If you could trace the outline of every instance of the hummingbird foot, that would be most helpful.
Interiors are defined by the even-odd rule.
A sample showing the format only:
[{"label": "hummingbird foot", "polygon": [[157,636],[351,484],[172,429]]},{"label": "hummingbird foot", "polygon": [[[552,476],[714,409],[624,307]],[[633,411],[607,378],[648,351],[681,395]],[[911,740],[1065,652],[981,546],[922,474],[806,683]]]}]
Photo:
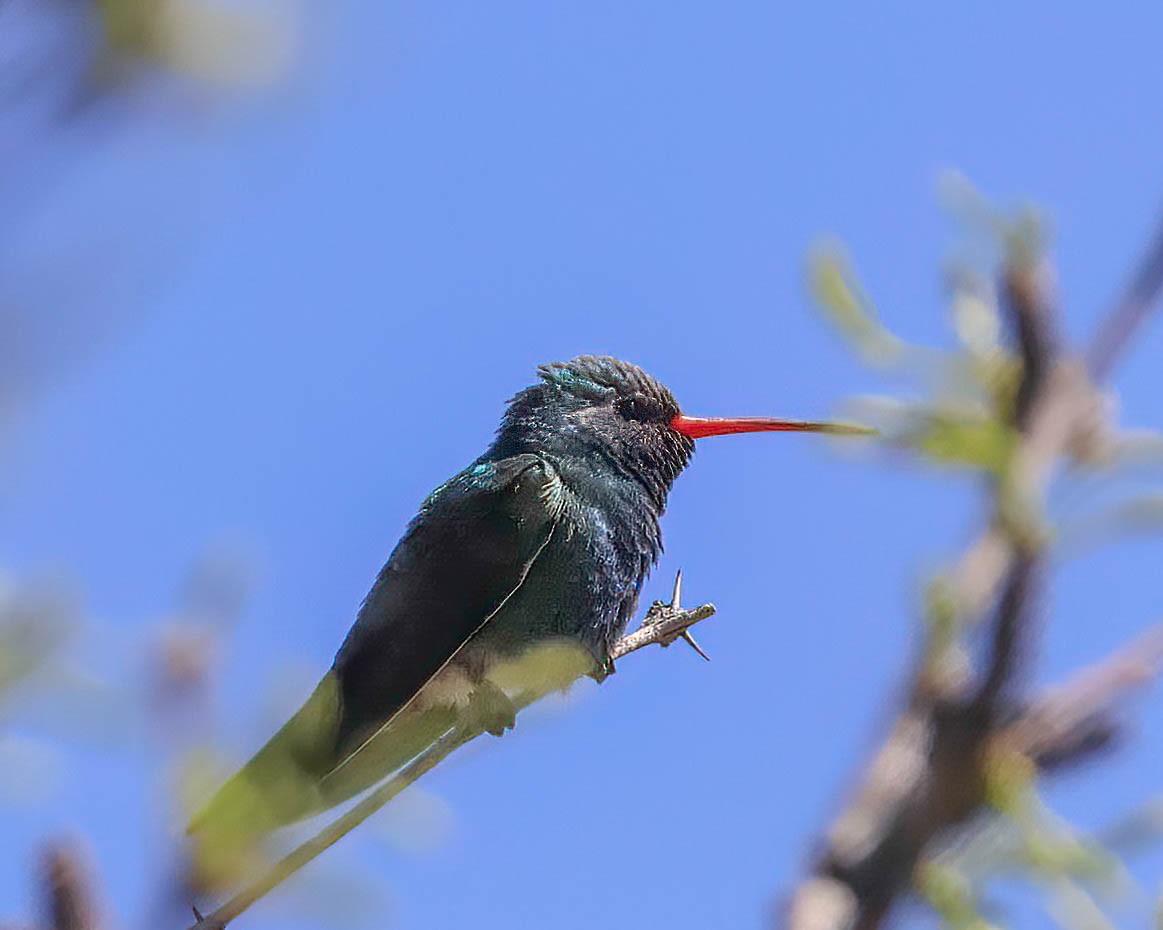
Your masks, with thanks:
[{"label": "hummingbird foot", "polygon": [[593,670],[589,673],[589,677],[599,684],[605,681],[610,675],[614,674],[616,670],[613,658],[607,657],[596,664]]},{"label": "hummingbird foot", "polygon": [[461,721],[465,726],[499,737],[506,731],[515,728],[517,708],[503,690],[486,679],[476,685],[470,697],[467,708],[461,711]]},{"label": "hummingbird foot", "polygon": [[684,608],[681,603],[682,587],[682,576],[680,571],[676,577],[670,604],[655,600],[637,630],[623,636],[613,644],[604,665],[591,675],[599,681],[612,672],[615,660],[650,645],[668,646],[681,638],[704,660],[709,660],[709,656],[702,650],[689,631],[695,624],[714,615],[716,611],[712,604],[704,604],[692,609]]}]

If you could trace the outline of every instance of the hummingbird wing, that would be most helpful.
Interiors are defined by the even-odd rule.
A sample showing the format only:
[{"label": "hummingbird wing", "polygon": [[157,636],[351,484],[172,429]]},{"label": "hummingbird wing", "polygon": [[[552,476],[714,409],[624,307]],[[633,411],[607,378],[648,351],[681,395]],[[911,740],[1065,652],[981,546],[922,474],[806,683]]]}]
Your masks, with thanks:
[{"label": "hummingbird wing", "polygon": [[527,454],[473,465],[440,487],[428,498],[379,575],[334,662],[342,705],[337,734],[337,765],[392,719],[518,589],[552,534],[560,514],[560,481],[552,467],[538,456]]},{"label": "hummingbird wing", "polygon": [[[190,831],[205,837],[220,859],[269,832],[338,803],[399,766],[456,721],[447,707],[416,714],[389,727],[419,692],[519,588],[560,519],[562,485],[552,466],[536,455],[523,454],[496,461],[480,461],[436,489],[424,503],[377,578],[330,670],[305,704],[237,774],[227,782],[194,819]],[[359,765],[340,783],[327,788],[326,780],[359,756]],[[363,753],[374,742],[376,751]]]}]

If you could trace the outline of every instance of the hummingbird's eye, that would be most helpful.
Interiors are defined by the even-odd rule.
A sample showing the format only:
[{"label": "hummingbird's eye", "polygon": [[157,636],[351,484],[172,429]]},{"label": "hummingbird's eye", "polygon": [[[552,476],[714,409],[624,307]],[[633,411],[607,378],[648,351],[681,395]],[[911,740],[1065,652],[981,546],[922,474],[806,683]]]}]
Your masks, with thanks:
[{"label": "hummingbird's eye", "polygon": [[644,422],[663,419],[661,406],[657,402],[642,394],[635,394],[618,400],[617,410],[624,419]]}]

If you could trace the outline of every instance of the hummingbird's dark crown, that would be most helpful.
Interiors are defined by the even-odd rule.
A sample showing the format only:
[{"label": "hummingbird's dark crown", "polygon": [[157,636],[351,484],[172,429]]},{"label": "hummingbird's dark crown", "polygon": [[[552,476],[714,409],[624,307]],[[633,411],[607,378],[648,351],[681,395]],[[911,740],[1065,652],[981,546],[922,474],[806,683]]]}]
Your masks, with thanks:
[{"label": "hummingbird's dark crown", "polygon": [[657,419],[668,422],[681,411],[670,391],[656,379],[637,366],[611,357],[582,356],[565,363],[553,363],[539,367],[538,373],[544,381],[578,397],[598,401],[614,395],[619,406],[627,413],[637,413],[636,419],[646,419],[653,414]]},{"label": "hummingbird's dark crown", "polygon": [[571,471],[581,480],[595,480],[599,472],[633,479],[643,488],[657,513],[661,514],[669,488],[689,461],[695,447],[692,440],[671,428],[671,420],[681,412],[676,400],[664,385],[635,365],[610,357],[582,356],[568,362],[543,365],[537,370],[542,382],[520,391],[511,401],[489,455],[533,452],[553,459],[568,480]]}]

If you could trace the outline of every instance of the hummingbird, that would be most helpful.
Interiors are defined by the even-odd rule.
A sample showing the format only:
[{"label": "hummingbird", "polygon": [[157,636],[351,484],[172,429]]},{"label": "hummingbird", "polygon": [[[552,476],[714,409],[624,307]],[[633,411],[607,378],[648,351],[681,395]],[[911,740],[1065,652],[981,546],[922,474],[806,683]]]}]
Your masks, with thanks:
[{"label": "hummingbird", "polygon": [[331,666],[302,708],[217,793],[191,822],[190,832],[220,854],[352,798],[390,775],[448,732],[463,727],[500,735],[514,724],[515,708],[588,674],[600,680],[610,671],[609,652],[633,616],[643,584],[662,551],[661,521],[669,492],[702,438],[739,433],[783,431],[849,434],[869,431],[845,424],[765,418],[688,417],[665,386],[634,364],[608,357],[583,356],[538,368],[538,381],[512,397],[491,446],[469,466],[436,488],[423,503],[373,584]]}]

